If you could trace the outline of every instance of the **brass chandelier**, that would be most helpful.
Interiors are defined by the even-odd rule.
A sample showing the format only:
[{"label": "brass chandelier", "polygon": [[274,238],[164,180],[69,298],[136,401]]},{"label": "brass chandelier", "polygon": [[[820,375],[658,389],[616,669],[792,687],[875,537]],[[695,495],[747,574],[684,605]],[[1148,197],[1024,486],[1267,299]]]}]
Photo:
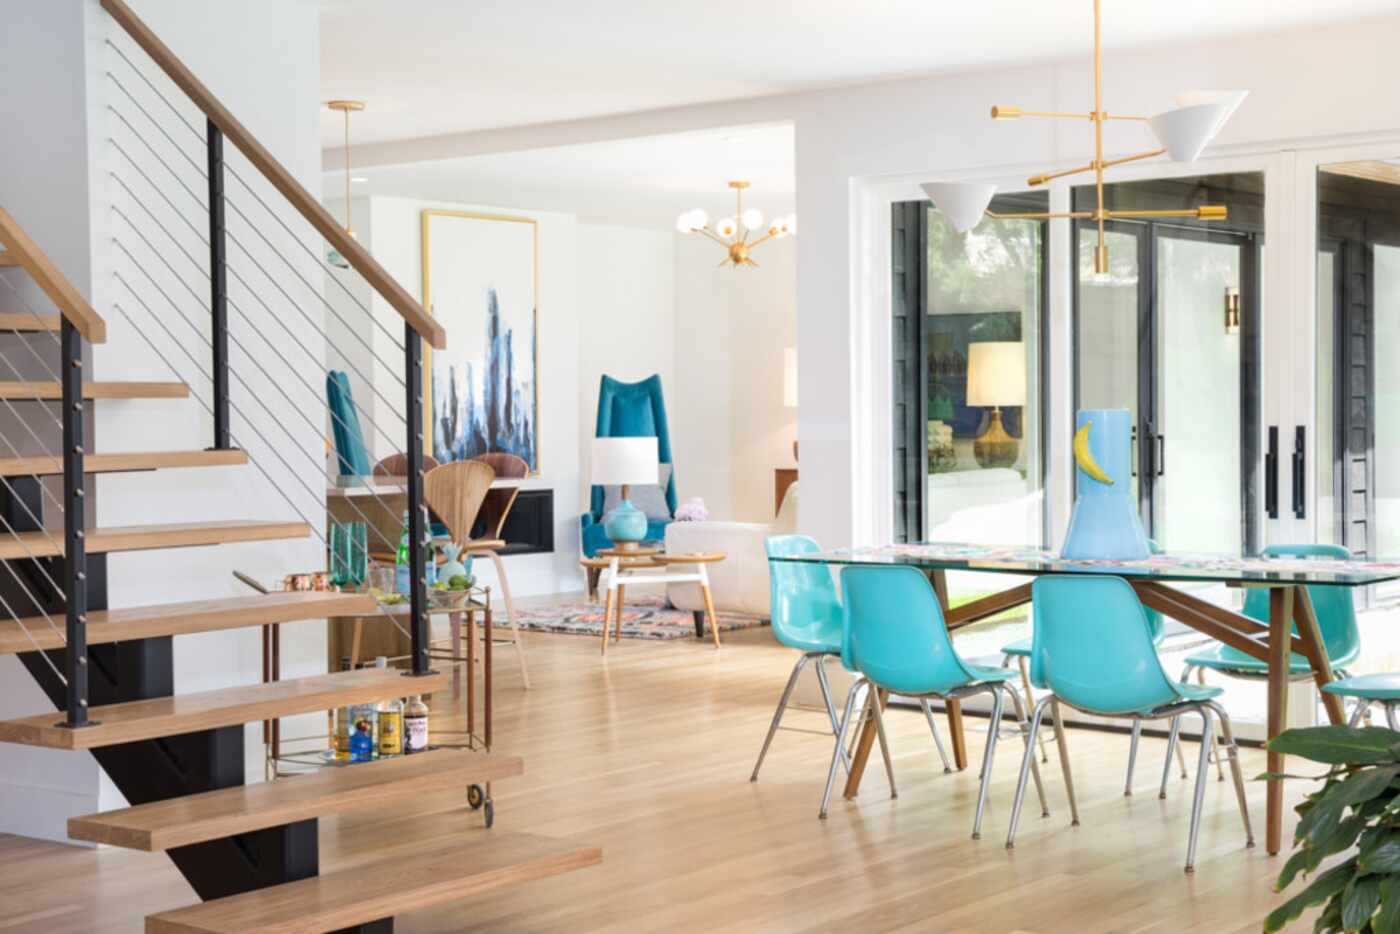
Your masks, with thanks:
[{"label": "brass chandelier", "polygon": [[[1105,241],[1105,224],[1107,220],[1134,218],[1192,218],[1200,220],[1225,220],[1228,211],[1224,205],[1204,205],[1190,209],[1108,211],[1104,204],[1104,169],[1164,154],[1179,162],[1194,162],[1249,93],[1245,91],[1215,91],[1189,92],[1177,96],[1175,108],[1153,117],[1114,114],[1104,111],[1102,71],[1101,0],[1094,0],[1094,110],[1088,113],[1026,110],[1015,106],[992,106],[992,119],[1017,119],[1023,117],[1043,117],[1090,121],[1094,129],[1094,156],[1089,163],[1072,168],[1038,174],[1028,179],[1028,186],[1040,186],[1054,179],[1093,171],[1097,198],[1094,211],[1044,212],[1001,214],[987,210],[996,186],[983,183],[951,182],[929,183],[921,186],[957,232],[967,232],[983,218],[1044,220],[1065,218],[1094,220],[1098,227],[1098,240],[1095,252],[1095,273],[1108,274],[1108,253]],[[1147,123],[1160,144],[1158,148],[1112,159],[1104,159],[1103,128],[1107,121],[1137,121]]]},{"label": "brass chandelier", "polygon": [[736,180],[728,182],[728,186],[735,191],[736,206],[734,214],[720,219],[711,227],[705,210],[697,208],[684,212],[677,218],[676,227],[680,233],[698,233],[708,237],[726,250],[727,254],[718,266],[730,265],[736,269],[742,266],[759,266],[749,255],[755,247],[771,239],[780,239],[796,234],[796,215],[774,218],[765,226],[763,213],[752,208],[746,210],[743,205],[743,193],[750,185],[749,181]]}]

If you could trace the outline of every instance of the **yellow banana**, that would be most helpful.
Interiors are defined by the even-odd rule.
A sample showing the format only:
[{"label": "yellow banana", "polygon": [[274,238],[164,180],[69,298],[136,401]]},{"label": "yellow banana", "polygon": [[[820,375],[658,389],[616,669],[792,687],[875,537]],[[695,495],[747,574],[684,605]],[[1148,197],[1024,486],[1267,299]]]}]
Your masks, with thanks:
[{"label": "yellow banana", "polygon": [[1115,481],[1098,465],[1089,448],[1088,438],[1093,422],[1087,421],[1076,431],[1073,442],[1073,451],[1075,460],[1079,468],[1092,479],[1107,485],[1113,485]]}]

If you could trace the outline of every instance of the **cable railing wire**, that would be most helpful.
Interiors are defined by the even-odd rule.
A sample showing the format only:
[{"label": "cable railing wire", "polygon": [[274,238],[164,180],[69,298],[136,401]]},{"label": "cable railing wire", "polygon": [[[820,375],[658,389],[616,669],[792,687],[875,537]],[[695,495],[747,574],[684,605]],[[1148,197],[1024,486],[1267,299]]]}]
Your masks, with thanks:
[{"label": "cable railing wire", "polygon": [[[207,379],[210,375],[191,353],[154,313],[126,279],[118,272],[116,277],[136,299],[176,346],[189,358],[198,372]],[[279,425],[293,443],[293,447],[303,451],[309,461],[323,471],[324,465],[317,465],[315,458],[295,443],[297,439],[290,429],[252,388],[241,374],[231,368],[230,373],[237,378],[247,392],[262,408],[269,418]],[[161,288],[144,268],[119,240],[113,241],[146,277],[148,282],[164,297],[173,310],[198,334],[198,330],[165,290]],[[285,394],[268,373],[236,338],[231,338],[248,357],[270,383],[282,393],[283,397],[319,435],[321,431],[299,406]],[[324,490],[315,490],[301,478],[301,474],[288,463],[259,431],[259,436],[279,460],[298,480],[306,491],[314,497],[324,497]],[[241,408],[230,400],[231,407],[251,426],[253,422]],[[381,541],[392,549],[397,546],[382,531],[375,531]],[[356,506],[352,506],[368,524],[368,516]],[[174,369],[167,358],[166,363]],[[381,499],[380,506],[385,506]]]},{"label": "cable railing wire", "polygon": [[[165,257],[150,241],[145,235],[120,208],[112,208],[132,229],[135,234],[142,242],[161,262],[171,274],[175,278],[183,284],[188,291],[198,300],[203,300],[190,284],[171,266]],[[296,335],[283,323],[274,310],[263,301],[256,291],[252,290],[235,270],[234,275],[243,286],[257,298],[269,315],[279,322],[292,340],[295,345],[302,348],[317,366],[322,365],[304,344],[297,340]],[[303,387],[310,395],[319,399],[318,390],[308,384],[297,369],[278,351],[274,342],[265,340],[265,342],[287,369],[294,374]],[[166,295],[167,300],[203,341],[212,347],[212,343],[184,313],[175,302]],[[365,416],[365,420],[387,441],[392,444],[392,439],[377,424],[368,411],[356,403],[355,408]],[[350,428],[344,418],[327,406],[327,412],[337,425],[346,429]],[[196,262],[188,254],[170,232],[162,226],[162,230],[182,253],[193,263]],[[150,278],[149,275],[139,261],[118,241],[118,245],[128,256],[137,267]],[[229,338],[256,364],[256,358],[249,354],[246,347],[234,336],[230,333]],[[244,318],[251,321],[250,316],[230,297],[230,307],[244,316]],[[280,386],[262,367],[258,365],[266,378],[281,391]],[[288,397],[287,401],[292,403],[299,413],[306,417],[304,412]],[[148,213],[152,220],[159,226],[159,221]],[[317,331],[321,337],[326,338],[324,331]],[[363,380],[365,376],[356,369],[355,371]],[[380,396],[381,401],[388,405],[389,401]],[[377,501],[379,495],[374,494]],[[380,506],[384,505],[380,499]]]},{"label": "cable railing wire", "polygon": [[[335,308],[276,248],[232,199],[225,196],[225,203],[262,239],[264,243],[326,307],[355,339],[386,370],[393,372],[395,367],[376,353],[372,345],[364,339],[352,325],[342,317]],[[108,137],[113,146],[142,178],[162,199],[174,214],[188,226],[201,243],[208,247],[209,240],[170,199],[161,187],[157,185],[118,141]],[[283,296],[321,335],[329,340],[329,334],[314,323],[297,302],[286,291],[240,239],[229,230],[225,234],[260,270]],[[146,205],[114,171],[111,176],[156,225],[160,227],[201,273],[208,279],[209,274],[201,262],[192,257]],[[383,396],[375,387],[374,381],[346,359],[345,365],[354,372],[406,427],[406,421],[397,413],[395,404]],[[137,134],[137,138],[173,177],[175,173],[146,140]],[[177,183],[203,208],[203,200],[175,175]]]},{"label": "cable railing wire", "polygon": [[[108,39],[106,42],[148,88],[192,134],[203,145],[206,141],[205,135],[185,117],[168,97],[156,87],[122,50]],[[318,266],[324,261],[300,239],[276,211],[258,194],[256,190],[231,164],[225,163],[224,169],[238,181],[260,205]],[[196,161],[185,152],[163,127],[120,81],[115,75],[108,71],[107,75],[122,92],[171,143],[201,176],[207,178],[206,174]],[[400,339],[378,320],[368,306],[334,275],[331,280],[361,309],[398,350],[405,348]],[[292,269],[291,263],[282,257]]]}]

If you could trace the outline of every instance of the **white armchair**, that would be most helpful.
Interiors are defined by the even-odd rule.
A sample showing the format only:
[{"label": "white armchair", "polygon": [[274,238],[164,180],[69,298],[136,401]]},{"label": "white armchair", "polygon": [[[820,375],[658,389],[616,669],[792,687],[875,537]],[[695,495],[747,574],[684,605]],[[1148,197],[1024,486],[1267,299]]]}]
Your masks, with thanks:
[{"label": "white armchair", "polygon": [[[665,540],[667,553],[704,552],[722,552],[726,560],[707,566],[712,595],[717,610],[768,617],[770,604],[768,567],[763,541],[771,535],[795,532],[799,484],[794,483],[790,488],[777,517],[772,523],[752,523],[713,521],[691,522],[672,522],[667,525]],[[693,584],[670,584],[667,596],[675,607],[694,612],[704,611],[704,603],[698,586]]]}]

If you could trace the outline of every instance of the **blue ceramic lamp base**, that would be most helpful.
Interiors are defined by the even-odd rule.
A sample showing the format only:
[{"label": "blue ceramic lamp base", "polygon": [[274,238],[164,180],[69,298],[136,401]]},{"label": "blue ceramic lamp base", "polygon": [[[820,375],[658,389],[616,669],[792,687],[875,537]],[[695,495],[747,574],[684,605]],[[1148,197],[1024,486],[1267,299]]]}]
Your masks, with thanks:
[{"label": "blue ceramic lamp base", "polygon": [[604,516],[603,525],[605,535],[619,548],[635,547],[646,538],[648,523],[646,514],[635,506],[624,496],[620,503]]}]

